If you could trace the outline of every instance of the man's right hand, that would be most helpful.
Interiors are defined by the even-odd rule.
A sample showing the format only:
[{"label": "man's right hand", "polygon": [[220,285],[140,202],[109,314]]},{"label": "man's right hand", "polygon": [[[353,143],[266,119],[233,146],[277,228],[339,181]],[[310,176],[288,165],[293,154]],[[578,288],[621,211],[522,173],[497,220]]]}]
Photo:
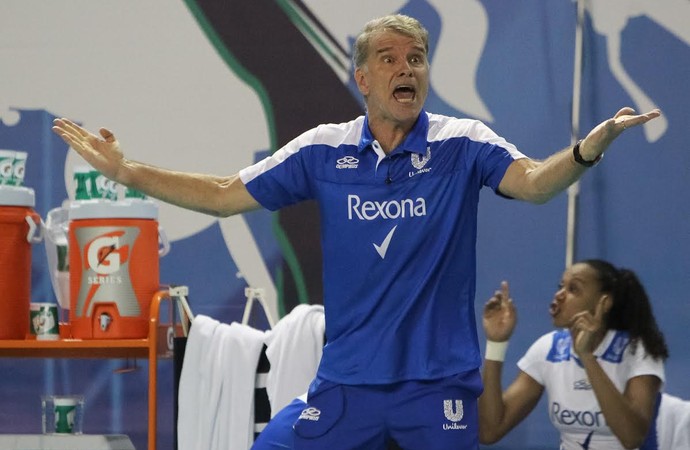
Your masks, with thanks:
[{"label": "man's right hand", "polygon": [[112,132],[104,128],[99,129],[100,138],[94,134],[89,132],[75,123],[65,118],[59,118],[54,120],[52,130],[93,167],[109,179],[119,182],[120,170],[123,166],[125,161],[119,143]]}]

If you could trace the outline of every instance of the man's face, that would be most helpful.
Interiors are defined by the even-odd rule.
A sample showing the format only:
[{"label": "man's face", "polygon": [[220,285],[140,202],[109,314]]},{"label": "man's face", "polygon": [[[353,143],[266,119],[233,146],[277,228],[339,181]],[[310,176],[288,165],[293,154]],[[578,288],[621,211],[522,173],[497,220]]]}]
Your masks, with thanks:
[{"label": "man's face", "polygon": [[423,44],[413,38],[390,31],[383,31],[371,37],[368,59],[364,66],[355,70],[355,78],[360,91],[365,97],[370,121],[391,121],[402,126],[412,126],[422,109],[428,93],[429,67],[426,53]]}]

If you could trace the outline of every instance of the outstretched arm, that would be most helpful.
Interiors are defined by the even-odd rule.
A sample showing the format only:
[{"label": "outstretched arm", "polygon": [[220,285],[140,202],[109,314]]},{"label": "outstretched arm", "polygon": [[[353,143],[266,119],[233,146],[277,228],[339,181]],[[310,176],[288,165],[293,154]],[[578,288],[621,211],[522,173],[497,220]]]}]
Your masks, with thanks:
[{"label": "outstretched arm", "polygon": [[[579,179],[582,174],[586,171],[587,167],[575,161],[573,154],[573,147],[569,147],[542,161],[538,161],[527,158],[516,160],[510,165],[499,186],[499,190],[504,194],[511,197],[536,203],[544,203]],[[579,146],[579,153],[584,161],[594,161],[598,159],[615,139],[626,129],[643,124],[661,115],[661,111],[655,109],[645,114],[635,115],[633,108],[625,107],[618,111],[615,116],[597,125],[581,142]]]},{"label": "outstretched arm", "polygon": [[[480,442],[484,444],[490,444],[498,441],[528,415],[536,405],[543,392],[543,387],[527,374],[521,371],[507,390],[503,393],[501,382],[502,375],[503,359],[501,355],[490,355],[488,351],[485,357],[482,378],[484,385],[484,390],[478,401],[479,415],[479,428]],[[516,322],[516,315],[515,308],[509,295],[508,283],[504,281],[501,286],[501,290],[495,292],[494,296],[485,304],[483,315],[483,324],[487,340],[493,343],[502,343],[506,345],[514,329]]]},{"label": "outstretched arm", "polygon": [[237,174],[225,177],[168,170],[127,159],[124,155],[117,140],[112,132],[104,128],[99,129],[99,137],[67,119],[62,118],[54,121],[53,131],[90,164],[105,176],[121,184],[135,189],[160,200],[188,209],[212,215],[225,217],[236,214],[261,207],[249,193]]}]

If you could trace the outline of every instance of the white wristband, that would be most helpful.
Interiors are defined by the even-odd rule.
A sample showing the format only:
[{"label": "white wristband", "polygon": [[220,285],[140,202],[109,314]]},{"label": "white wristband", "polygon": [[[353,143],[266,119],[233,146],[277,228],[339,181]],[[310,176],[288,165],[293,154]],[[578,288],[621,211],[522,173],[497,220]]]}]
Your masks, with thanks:
[{"label": "white wristband", "polygon": [[485,359],[488,360],[503,362],[504,361],[509,341],[498,342],[487,340],[486,343]]}]

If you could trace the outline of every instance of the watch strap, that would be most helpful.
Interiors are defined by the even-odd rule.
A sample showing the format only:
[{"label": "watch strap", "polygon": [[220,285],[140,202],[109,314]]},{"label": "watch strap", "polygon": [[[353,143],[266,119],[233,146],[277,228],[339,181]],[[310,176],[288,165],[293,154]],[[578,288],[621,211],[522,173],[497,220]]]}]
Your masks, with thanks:
[{"label": "watch strap", "polygon": [[585,167],[591,167],[599,163],[603,157],[603,153],[597,156],[594,160],[590,161],[584,160],[579,150],[581,144],[583,140],[581,138],[573,147],[573,156],[575,161],[579,164]]}]

